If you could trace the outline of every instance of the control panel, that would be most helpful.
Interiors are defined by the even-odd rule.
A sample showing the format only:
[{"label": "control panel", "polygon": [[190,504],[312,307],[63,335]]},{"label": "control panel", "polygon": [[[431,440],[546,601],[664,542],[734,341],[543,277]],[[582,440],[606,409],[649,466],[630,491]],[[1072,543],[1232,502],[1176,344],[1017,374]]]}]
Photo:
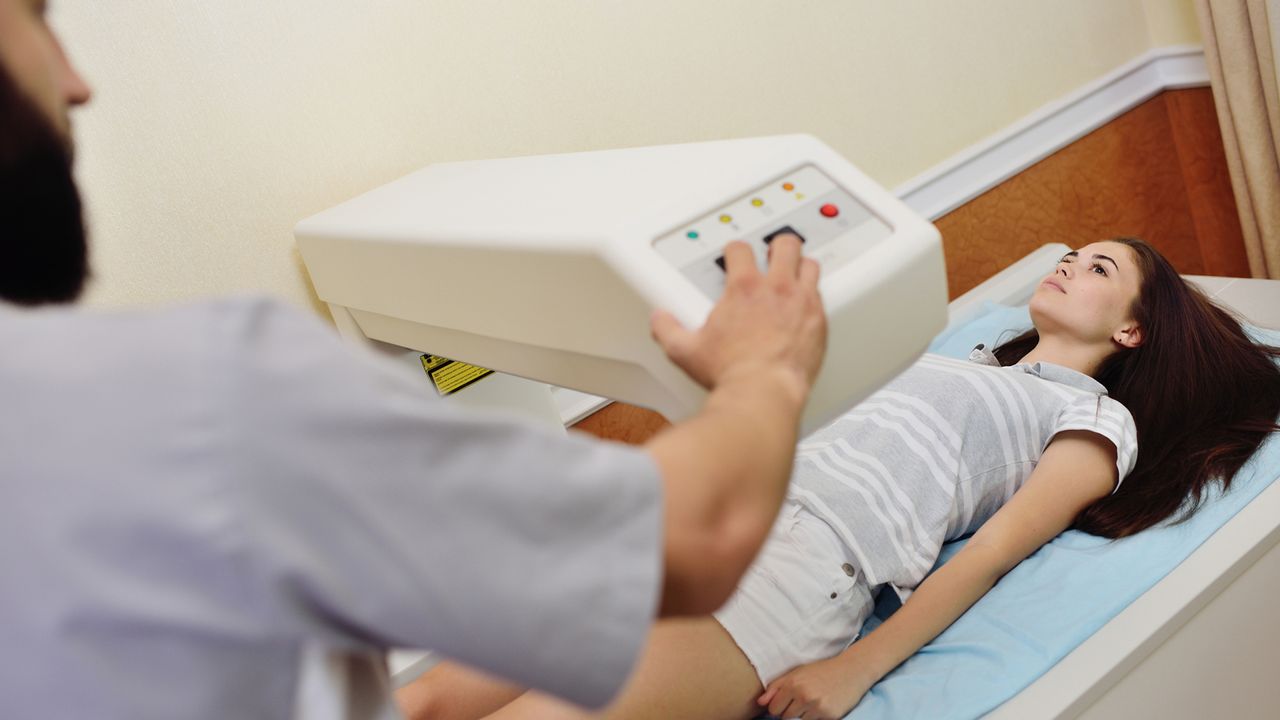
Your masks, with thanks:
[{"label": "control panel", "polygon": [[760,186],[728,203],[694,219],[654,240],[654,250],[713,301],[723,292],[725,275],[723,254],[725,245],[734,240],[743,240],[751,246],[762,270],[766,263],[768,245],[776,235],[788,231],[802,238],[804,254],[817,260],[825,273],[833,271],[892,234],[893,229],[818,168],[808,164]]}]

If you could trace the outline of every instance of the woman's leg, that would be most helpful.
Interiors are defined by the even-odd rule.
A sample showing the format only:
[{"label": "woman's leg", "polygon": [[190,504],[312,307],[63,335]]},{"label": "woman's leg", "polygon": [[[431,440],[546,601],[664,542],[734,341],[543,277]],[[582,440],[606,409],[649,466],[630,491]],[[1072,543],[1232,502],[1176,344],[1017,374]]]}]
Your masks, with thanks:
[{"label": "woman's leg", "polygon": [[462,665],[445,661],[434,666],[421,676],[396,692],[396,701],[407,720],[477,720],[500,708],[521,695],[524,689]]},{"label": "woman's leg", "polygon": [[655,625],[633,673],[614,703],[596,715],[549,695],[533,691],[520,695],[520,689],[459,665],[442,663],[397,693],[397,699],[408,720],[472,720],[496,709],[490,720],[543,719],[583,720],[598,716],[617,720],[653,717],[716,720],[754,717],[759,710],[754,701],[763,690],[753,667],[725,630],[711,617],[664,620]]},{"label": "woman's leg", "polygon": [[[596,715],[538,693],[528,693],[490,716],[491,720],[524,720],[604,718],[611,720],[639,720],[647,717],[712,719],[753,717],[759,713],[754,701],[762,691],[757,670],[771,679],[797,666],[836,655],[855,639],[874,601],[855,560],[832,529],[821,519],[794,503],[785,506],[770,538],[734,594],[715,617],[665,621],[656,624],[632,677],[614,703]],[[733,629],[733,638],[724,628]]]},{"label": "woman's leg", "polygon": [[646,718],[693,720],[748,719],[760,713],[755,701],[763,690],[754,668],[723,627],[712,617],[664,620],[656,624],[633,674],[613,703],[596,714],[541,693],[530,692],[490,716],[488,720],[585,720],[589,718],[606,718],[610,720],[639,720]]}]

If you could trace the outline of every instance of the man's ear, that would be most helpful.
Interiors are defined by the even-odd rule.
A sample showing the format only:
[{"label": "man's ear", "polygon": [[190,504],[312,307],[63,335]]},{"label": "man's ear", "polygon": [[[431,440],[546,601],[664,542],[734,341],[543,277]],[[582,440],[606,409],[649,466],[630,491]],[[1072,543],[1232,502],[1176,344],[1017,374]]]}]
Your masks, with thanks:
[{"label": "man's ear", "polygon": [[1141,327],[1135,323],[1131,323],[1117,330],[1113,336],[1113,340],[1125,348],[1132,349],[1141,346],[1145,340],[1145,336]]}]

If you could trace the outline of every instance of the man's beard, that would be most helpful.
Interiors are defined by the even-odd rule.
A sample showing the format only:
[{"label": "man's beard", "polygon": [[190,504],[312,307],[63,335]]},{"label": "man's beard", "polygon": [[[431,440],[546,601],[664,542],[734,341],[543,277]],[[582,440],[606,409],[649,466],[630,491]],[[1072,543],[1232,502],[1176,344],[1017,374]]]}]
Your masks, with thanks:
[{"label": "man's beard", "polygon": [[16,85],[0,63],[0,300],[25,305],[72,302],[80,295],[88,275],[87,246],[80,201],[71,170],[71,155],[67,145],[50,122]]}]

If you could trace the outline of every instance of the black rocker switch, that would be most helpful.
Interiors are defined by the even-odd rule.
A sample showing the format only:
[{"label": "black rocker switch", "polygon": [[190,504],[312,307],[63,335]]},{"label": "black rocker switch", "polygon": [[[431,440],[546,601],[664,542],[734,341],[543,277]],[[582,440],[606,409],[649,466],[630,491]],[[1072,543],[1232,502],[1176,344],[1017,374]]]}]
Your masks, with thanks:
[{"label": "black rocker switch", "polygon": [[767,235],[762,239],[767,246],[779,235],[788,233],[796,235],[803,244],[805,242],[805,238],[797,232],[790,226],[785,226]]}]

